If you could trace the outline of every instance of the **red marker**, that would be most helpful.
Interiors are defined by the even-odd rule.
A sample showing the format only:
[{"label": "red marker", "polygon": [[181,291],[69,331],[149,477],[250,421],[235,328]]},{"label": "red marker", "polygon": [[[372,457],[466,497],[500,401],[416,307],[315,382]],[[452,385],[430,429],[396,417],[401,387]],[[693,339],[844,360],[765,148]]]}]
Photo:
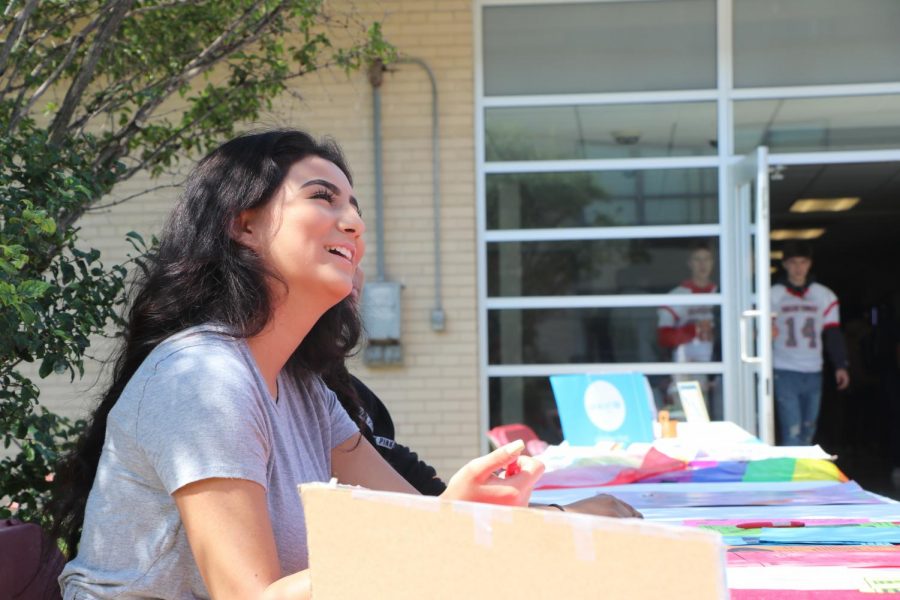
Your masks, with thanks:
[{"label": "red marker", "polygon": [[737,524],[736,527],[743,529],[770,528],[791,528],[804,527],[805,523],[802,521],[795,521],[792,520],[788,521],[764,521],[746,522]]},{"label": "red marker", "polygon": [[505,477],[508,478],[513,476],[517,474],[521,471],[521,467],[518,462],[518,457],[512,462],[508,464],[505,470]]}]

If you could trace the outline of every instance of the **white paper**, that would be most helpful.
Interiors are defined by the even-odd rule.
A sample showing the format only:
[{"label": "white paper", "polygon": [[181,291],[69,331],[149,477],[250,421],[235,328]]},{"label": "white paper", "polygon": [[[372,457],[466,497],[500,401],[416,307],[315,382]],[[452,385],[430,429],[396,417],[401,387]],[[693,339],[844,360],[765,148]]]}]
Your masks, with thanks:
[{"label": "white paper", "polygon": [[825,590],[860,590],[869,587],[864,578],[877,576],[884,578],[900,577],[900,569],[865,569],[846,567],[759,566],[761,567],[744,567],[727,569],[727,581],[730,589],[752,589]]},{"label": "white paper", "polygon": [[710,420],[700,383],[694,379],[690,381],[681,381],[677,382],[677,391],[688,423],[708,423]]}]

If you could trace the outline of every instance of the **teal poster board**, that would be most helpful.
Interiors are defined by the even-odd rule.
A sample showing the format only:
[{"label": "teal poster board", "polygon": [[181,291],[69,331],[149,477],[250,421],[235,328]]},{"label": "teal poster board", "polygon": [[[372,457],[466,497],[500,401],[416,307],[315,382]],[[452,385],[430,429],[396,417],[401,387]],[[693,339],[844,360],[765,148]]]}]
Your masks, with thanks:
[{"label": "teal poster board", "polygon": [[569,444],[575,446],[594,446],[598,441],[635,442],[650,442],[654,441],[653,426],[656,409],[646,377],[640,373],[623,373],[596,375],[557,375],[549,377],[558,409],[564,437]]}]

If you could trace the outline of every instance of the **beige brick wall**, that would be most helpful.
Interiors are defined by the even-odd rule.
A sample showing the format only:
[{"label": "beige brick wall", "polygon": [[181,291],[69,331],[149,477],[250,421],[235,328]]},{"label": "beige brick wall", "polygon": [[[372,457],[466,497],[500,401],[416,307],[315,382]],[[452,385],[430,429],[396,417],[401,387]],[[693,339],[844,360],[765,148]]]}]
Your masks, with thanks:
[{"label": "beige brick wall", "polygon": [[[394,416],[398,440],[412,447],[446,477],[479,451],[483,427],[479,421],[477,341],[472,18],[471,0],[352,2],[363,18],[382,20],[385,35],[405,55],[427,61],[437,79],[440,113],[441,191],[443,302],[448,324],[444,333],[432,332],[429,319],[434,300],[431,122],[431,90],[426,73],[416,64],[398,64],[385,77],[382,92],[383,171],[385,206],[385,259],[388,279],[402,282],[402,321],[404,361],[403,367],[368,369],[357,359],[351,369],[382,397]],[[321,71],[298,80],[293,94],[285,95],[257,126],[292,126],[334,136],[344,148],[354,174],[356,191],[369,225],[369,252],[363,264],[369,274],[375,274],[374,195],[371,89],[363,73],[347,76],[341,71]],[[101,250],[106,261],[119,261],[125,257],[124,233],[134,229],[147,236],[157,230],[175,195],[174,190],[161,190],[101,213],[89,215],[82,222],[84,241]],[[69,415],[82,414],[103,385],[89,386],[99,378],[94,364],[84,381],[71,385],[65,378],[51,378],[42,387],[46,404]],[[135,178],[114,193],[119,197],[162,183]],[[98,347],[97,353],[103,357],[108,350]]]}]

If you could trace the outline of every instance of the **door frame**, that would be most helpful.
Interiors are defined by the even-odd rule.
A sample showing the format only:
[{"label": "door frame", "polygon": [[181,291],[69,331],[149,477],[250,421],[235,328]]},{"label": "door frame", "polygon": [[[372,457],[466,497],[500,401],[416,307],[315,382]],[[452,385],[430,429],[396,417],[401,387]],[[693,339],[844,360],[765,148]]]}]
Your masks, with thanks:
[{"label": "door frame", "polygon": [[728,166],[726,193],[729,207],[728,234],[723,242],[729,247],[723,266],[731,271],[728,283],[728,302],[735,308],[724,321],[722,329],[729,329],[727,338],[733,341],[722,357],[726,361],[725,402],[725,417],[757,435],[764,442],[774,445],[774,407],[772,375],[772,345],[770,290],[769,154],[766,147],[762,146]]}]

